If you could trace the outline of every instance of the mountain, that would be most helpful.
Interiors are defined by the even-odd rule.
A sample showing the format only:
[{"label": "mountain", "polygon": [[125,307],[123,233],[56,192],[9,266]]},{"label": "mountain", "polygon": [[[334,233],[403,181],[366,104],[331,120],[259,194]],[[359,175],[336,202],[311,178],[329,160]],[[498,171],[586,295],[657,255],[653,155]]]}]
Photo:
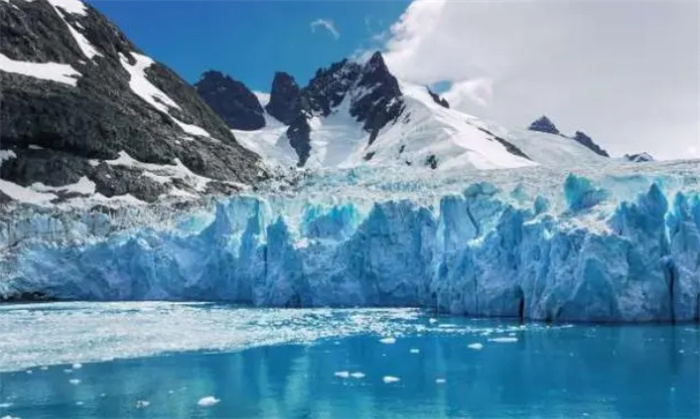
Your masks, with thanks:
[{"label": "mountain", "polygon": [[534,131],[552,134],[561,134],[557,128],[551,120],[547,116],[542,116],[533,122],[528,128],[529,130]]},{"label": "mountain", "polygon": [[599,156],[607,158],[609,154],[597,144],[593,140],[591,137],[580,131],[576,131],[572,138],[562,134],[551,120],[547,116],[542,116],[529,125],[528,130],[536,132],[539,132],[557,135],[573,140],[582,145]]},{"label": "mountain", "polygon": [[260,176],[259,157],[239,144],[227,126],[200,97],[195,90],[170,69],[146,56],[112,23],[94,8],[77,0],[5,0],[0,2],[0,65],[2,130],[0,134],[0,198],[31,202],[58,202],[76,198],[88,198],[107,203],[115,199],[132,202],[153,201],[170,196],[195,196],[206,193],[228,193],[257,182]]},{"label": "mountain", "polygon": [[629,154],[625,154],[623,158],[628,161],[636,163],[651,162],[655,161],[655,160],[652,155],[649,154],[645,152],[641,152],[643,153]]},{"label": "mountain", "polygon": [[588,136],[584,133],[580,131],[576,131],[575,136],[574,134],[573,140],[578,142],[597,154],[603,157],[609,157],[609,154],[592,140],[592,138]]},{"label": "mountain", "polygon": [[201,78],[195,85],[197,92],[202,98],[224,121],[231,129],[252,130],[263,128],[265,124],[264,111],[256,95],[242,83],[217,71],[208,71],[203,74]]},{"label": "mountain", "polygon": [[[563,136],[546,117],[540,120],[539,130],[507,129],[450,108],[449,103],[428,88],[398,80],[387,67],[381,54],[377,51],[364,63],[344,60],[318,70],[306,86],[300,86],[292,76],[283,72],[276,73],[271,88],[269,100],[265,107],[266,127],[252,131],[244,131],[233,126],[235,135],[243,145],[262,156],[267,164],[316,168],[346,168],[360,166],[422,167],[440,170],[511,168],[536,165],[564,165],[576,163],[599,163],[605,161],[585,144]],[[229,100],[237,101],[233,94]]]}]

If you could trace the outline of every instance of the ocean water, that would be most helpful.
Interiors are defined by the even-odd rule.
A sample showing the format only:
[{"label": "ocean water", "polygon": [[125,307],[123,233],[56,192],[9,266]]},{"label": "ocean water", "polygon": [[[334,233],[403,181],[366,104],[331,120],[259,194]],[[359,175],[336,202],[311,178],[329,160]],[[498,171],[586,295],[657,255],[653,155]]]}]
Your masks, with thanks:
[{"label": "ocean water", "polygon": [[209,304],[161,303],[59,303],[0,306],[0,417],[37,418],[423,418],[509,417],[566,418],[697,417],[700,413],[700,328],[696,325],[549,325],[437,316],[433,313],[414,309],[317,309],[301,310],[255,309]]}]

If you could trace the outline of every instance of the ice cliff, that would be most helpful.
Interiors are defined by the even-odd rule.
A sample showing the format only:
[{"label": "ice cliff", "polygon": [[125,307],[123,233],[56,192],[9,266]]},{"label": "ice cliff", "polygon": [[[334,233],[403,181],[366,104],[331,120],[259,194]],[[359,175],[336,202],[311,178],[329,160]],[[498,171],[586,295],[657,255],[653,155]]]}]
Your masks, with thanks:
[{"label": "ice cliff", "polygon": [[253,195],[239,195],[171,213],[139,208],[106,211],[62,212],[33,208],[20,208],[0,222],[0,296],[41,295],[59,299],[115,300],[141,300],[145,299],[230,301],[263,306],[307,307],[314,306],[422,306],[468,316],[501,316],[550,321],[687,321],[699,318],[700,280],[700,184],[697,161],[666,163],[581,168],[574,173],[540,167],[504,171],[414,174],[358,169],[300,176],[292,190],[264,189]]}]

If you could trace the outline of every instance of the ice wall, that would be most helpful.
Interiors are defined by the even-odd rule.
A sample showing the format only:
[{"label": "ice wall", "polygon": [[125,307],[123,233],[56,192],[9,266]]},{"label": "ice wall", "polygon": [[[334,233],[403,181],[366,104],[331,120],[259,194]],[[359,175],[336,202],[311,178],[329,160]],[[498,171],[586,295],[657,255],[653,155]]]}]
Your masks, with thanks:
[{"label": "ice wall", "polygon": [[700,201],[695,182],[684,188],[660,178],[621,180],[639,192],[633,199],[615,201],[614,184],[607,189],[585,177],[572,175],[559,179],[559,189],[533,194],[522,183],[510,190],[486,181],[468,183],[460,193],[447,192],[433,199],[420,199],[421,194],[317,198],[301,194],[283,195],[235,196],[217,203],[214,210],[202,210],[181,216],[166,227],[114,228],[114,219],[104,214],[88,214],[71,218],[41,213],[9,220],[0,227],[0,245],[5,249],[0,264],[0,294],[7,296],[35,292],[61,299],[112,300],[203,300],[230,301],[263,306],[301,307],[322,306],[423,306],[470,316],[502,316],[551,321],[683,321],[698,319],[700,291]]}]

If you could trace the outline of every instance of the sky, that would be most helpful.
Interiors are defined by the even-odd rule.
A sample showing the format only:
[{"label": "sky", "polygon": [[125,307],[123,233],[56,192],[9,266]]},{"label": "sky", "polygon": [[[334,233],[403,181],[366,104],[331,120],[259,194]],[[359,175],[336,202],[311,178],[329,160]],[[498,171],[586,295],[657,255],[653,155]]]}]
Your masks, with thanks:
[{"label": "sky", "polygon": [[144,52],[173,68],[187,80],[194,83],[205,69],[218,69],[260,91],[268,91],[275,70],[289,71],[303,85],[317,69],[345,57],[360,57],[376,49],[381,49],[392,72],[402,80],[439,87],[453,107],[509,127],[523,127],[544,113],[565,133],[583,130],[613,155],[646,151],[660,159],[700,157],[700,3],[696,1],[496,0],[414,0],[279,1],[165,0],[136,1],[96,0],[89,1],[115,22]]}]

